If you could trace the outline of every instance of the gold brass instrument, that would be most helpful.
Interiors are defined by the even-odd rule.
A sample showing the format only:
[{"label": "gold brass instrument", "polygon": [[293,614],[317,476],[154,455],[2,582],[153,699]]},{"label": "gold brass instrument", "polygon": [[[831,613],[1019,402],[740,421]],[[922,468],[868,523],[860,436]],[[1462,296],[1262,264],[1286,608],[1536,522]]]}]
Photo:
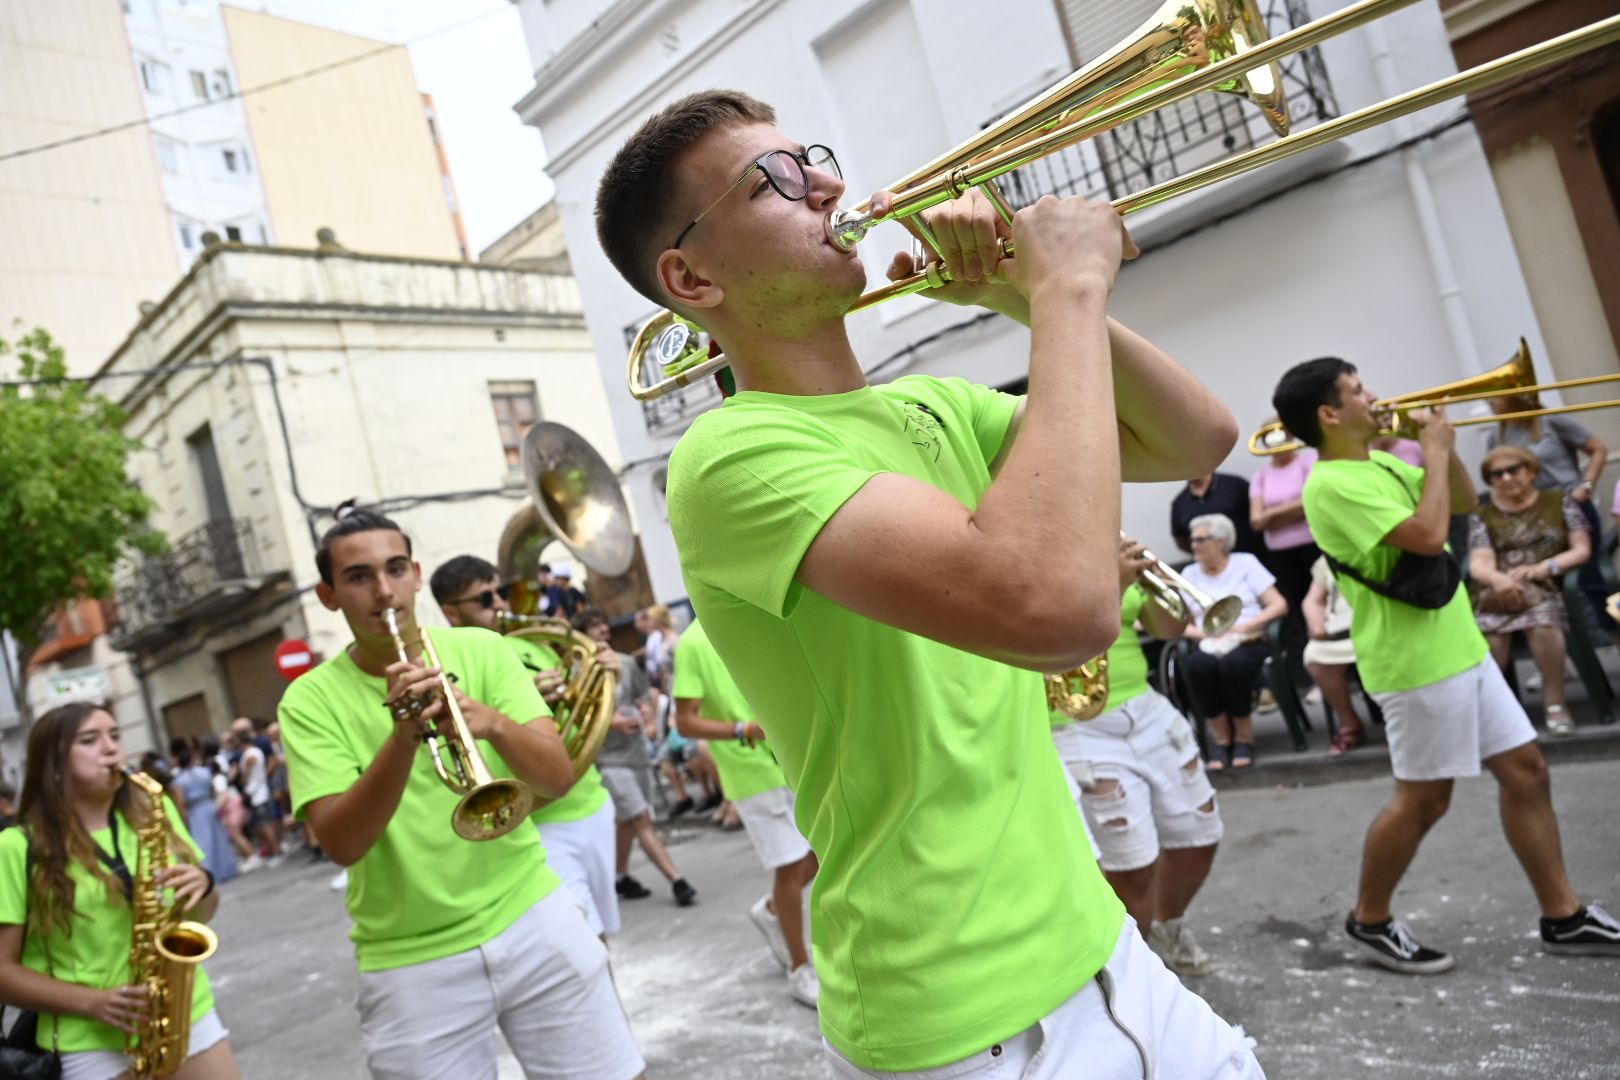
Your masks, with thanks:
[{"label": "gold brass instrument", "polygon": [[[1417,409],[1509,396],[1522,397],[1537,405],[1541,392],[1620,381],[1620,373],[1541,383],[1537,382],[1532,356],[1526,341],[1521,337],[1517,353],[1507,362],[1487,372],[1434,387],[1375,401],[1374,410],[1388,418],[1381,422],[1380,435],[1409,434],[1404,414]],[[1604,401],[1535,408],[1485,416],[1460,418],[1451,421],[1453,428],[1620,406],[1620,398]],[[1269,456],[1300,449],[1303,444],[1291,438],[1280,422],[1273,421],[1261,426],[1250,436],[1249,449],[1255,456]]]},{"label": "gold brass instrument", "polygon": [[[534,792],[519,780],[493,777],[480,753],[452,692],[441,680],[441,689],[412,695],[394,709],[398,719],[415,718],[420,726],[434,767],[441,781],[461,798],[452,815],[453,829],[464,839],[475,841],[496,839],[525,823],[534,806]],[[400,661],[410,660],[392,607],[383,613]],[[440,660],[425,628],[418,627],[424,664],[441,669]],[[445,716],[436,722],[423,719],[422,713],[441,696],[445,704]]]},{"label": "gold brass instrument", "polygon": [[626,573],[634,559],[635,545],[628,507],[613,469],[585,439],[562,424],[539,422],[531,427],[524,439],[523,459],[530,500],[548,530],[589,568],[610,578]]},{"label": "gold brass instrument", "polygon": [[[867,206],[829,216],[829,238],[846,250],[882,220],[902,219],[925,242],[929,234],[915,214],[978,187],[1005,218],[1012,212],[995,188],[996,177],[1198,92],[1225,87],[1256,99],[1276,127],[1267,84],[1278,84],[1272,63],[1416,1],[1410,0],[1364,0],[1266,41],[1247,3],[1166,5],[1124,45],[1084,67],[1007,118],[894,186],[894,210],[885,217],[871,215]],[[1479,91],[1620,40],[1620,14],[1554,38],[1131,194],[1112,204],[1123,216],[1454,98]],[[628,357],[627,385],[634,398],[648,401],[713,374],[728,363],[723,355],[712,355],[710,336],[690,321],[666,310],[651,318],[639,331]],[[861,296],[850,312],[947,283],[949,275],[936,263],[911,276]],[[1134,55],[1135,75],[1123,76],[1109,64]],[[656,369],[663,377],[649,385],[643,375]],[[1003,243],[1003,255],[1014,255],[1011,245]]]},{"label": "gold brass instrument", "polygon": [[[578,780],[592,764],[611,726],[617,698],[617,675],[600,662],[597,643],[561,619],[503,611],[496,615],[497,629],[508,636],[523,638],[548,647],[558,655],[565,682],[562,696],[552,708],[553,717],[571,759],[574,780]],[[555,800],[534,793],[535,807],[539,808]]]},{"label": "gold brass instrument", "polygon": [[138,853],[132,888],[132,939],[130,955],[130,983],[146,988],[145,1006],[125,1044],[132,1062],[130,1074],[141,1080],[172,1075],[187,1059],[192,1021],[193,988],[198,965],[214,954],[219,944],[217,933],[201,922],[179,920],[172,906],[165,904],[155,875],[172,864],[164,789],[158,781],[137,770],[126,768],[123,774],[147,798],[147,822],[137,831]]},{"label": "gold brass instrument", "polygon": [[[1236,595],[1214,600],[1145,548],[1140,556],[1150,563],[1139,575],[1138,581],[1152,602],[1177,622],[1186,622],[1190,616],[1189,601],[1205,611],[1200,625],[1206,635],[1213,637],[1226,633],[1241,615],[1242,601]],[[1109,695],[1108,659],[1104,654],[1066,672],[1046,675],[1046,694],[1049,709],[1057,710],[1078,721],[1091,720],[1102,712]],[[1121,539],[1128,542],[1130,538],[1121,531]]]}]

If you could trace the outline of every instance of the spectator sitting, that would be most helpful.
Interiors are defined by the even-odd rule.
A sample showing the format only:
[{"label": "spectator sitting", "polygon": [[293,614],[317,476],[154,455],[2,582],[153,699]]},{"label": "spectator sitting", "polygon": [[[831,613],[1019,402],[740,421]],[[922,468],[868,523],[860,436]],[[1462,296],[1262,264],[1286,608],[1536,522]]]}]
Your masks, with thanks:
[{"label": "spectator sitting", "polygon": [[1478,624],[1497,662],[1505,669],[1510,662],[1512,633],[1524,631],[1542,679],[1546,722],[1550,734],[1563,735],[1573,731],[1564,693],[1567,615],[1557,580],[1560,575],[1588,562],[1592,549],[1592,533],[1573,499],[1558,489],[1538,490],[1536,480],[1542,465],[1528,449],[1513,445],[1500,445],[1488,452],[1480,468],[1489,489],[1489,498],[1470,521],[1469,556],[1470,586]]},{"label": "spectator sitting", "polygon": [[1195,517],[1190,524],[1190,542],[1197,560],[1182,571],[1186,580],[1212,598],[1239,597],[1243,605],[1239,619],[1225,634],[1214,638],[1206,637],[1196,619],[1184,635],[1199,644],[1188,660],[1188,676],[1201,706],[1212,713],[1208,718],[1216,742],[1207,765],[1210,770],[1253,765],[1255,753],[1252,717],[1254,683],[1269,651],[1264,636],[1266,626],[1287,614],[1287,603],[1276,587],[1274,576],[1251,554],[1232,551],[1237,531],[1231,519],[1221,513]]},{"label": "spectator sitting", "polygon": [[1193,518],[1207,514],[1223,514],[1236,524],[1237,538],[1232,550],[1260,556],[1265,550],[1260,537],[1249,524],[1250,484],[1244,478],[1230,474],[1213,472],[1189,481],[1171,503],[1171,532],[1177,546],[1185,553],[1194,553],[1189,538]]},{"label": "spectator sitting", "polygon": [[[1329,709],[1328,720],[1332,736],[1329,749],[1330,756],[1338,756],[1363,744],[1366,740],[1363,725],[1352,704],[1349,686],[1349,671],[1356,661],[1355,649],[1350,637],[1352,612],[1324,558],[1319,558],[1312,566],[1312,584],[1303,601],[1303,613],[1309,638],[1303,653],[1303,665],[1321,692],[1324,704]],[[1334,715],[1339,719],[1335,731],[1333,723]]]}]

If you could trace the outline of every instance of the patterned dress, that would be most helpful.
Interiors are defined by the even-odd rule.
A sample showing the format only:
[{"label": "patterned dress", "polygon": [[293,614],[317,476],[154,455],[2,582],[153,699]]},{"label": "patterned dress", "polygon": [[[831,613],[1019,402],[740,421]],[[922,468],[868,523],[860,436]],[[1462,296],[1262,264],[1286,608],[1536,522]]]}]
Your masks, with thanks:
[{"label": "patterned dress", "polygon": [[[1487,500],[1470,519],[1469,549],[1494,549],[1499,570],[1538,564],[1569,550],[1571,533],[1589,530],[1586,522],[1575,502],[1559,490],[1539,491],[1537,500],[1523,511],[1507,512]],[[1537,627],[1556,627],[1568,632],[1567,617],[1562,595],[1556,581],[1526,583],[1526,592],[1539,599],[1524,612],[1496,613],[1477,610],[1482,590],[1476,582],[1469,582],[1475,600],[1477,625],[1484,634],[1509,634]]]}]

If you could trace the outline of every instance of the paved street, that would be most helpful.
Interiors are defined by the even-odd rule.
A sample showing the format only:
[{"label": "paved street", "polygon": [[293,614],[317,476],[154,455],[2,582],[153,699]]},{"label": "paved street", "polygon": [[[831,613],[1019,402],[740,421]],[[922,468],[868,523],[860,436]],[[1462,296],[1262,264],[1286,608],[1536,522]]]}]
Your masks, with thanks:
[{"label": "paved street", "polygon": [[[1221,791],[1228,832],[1214,872],[1194,911],[1204,939],[1223,967],[1195,985],[1220,1012],[1252,1035],[1272,1080],[1433,1077],[1620,1079],[1620,962],[1544,957],[1536,943],[1532,897],[1500,834],[1491,780],[1461,784],[1449,815],[1423,849],[1397,905],[1423,938],[1459,954],[1457,971],[1429,979],[1404,978],[1366,966],[1349,955],[1339,927],[1351,898],[1361,835],[1391,786],[1384,778],[1291,789],[1270,787],[1261,772]],[[665,891],[625,907],[625,930],[614,939],[615,973],[651,1075],[658,1080],[825,1077],[812,1012],[791,1002],[783,979],[744,912],[766,885],[745,836],[687,827],[671,832],[673,857],[701,892],[698,906],[677,910]],[[311,865],[299,858],[229,885],[217,922],[224,945],[209,969],[247,1077],[349,1078],[364,1075],[353,1004],[355,982],[340,895],[329,890],[330,864]],[[1620,804],[1620,763],[1583,761],[1555,765],[1554,782],[1570,865],[1580,894],[1620,907],[1620,849],[1613,824]],[[636,872],[651,885],[658,876],[637,855]]]}]

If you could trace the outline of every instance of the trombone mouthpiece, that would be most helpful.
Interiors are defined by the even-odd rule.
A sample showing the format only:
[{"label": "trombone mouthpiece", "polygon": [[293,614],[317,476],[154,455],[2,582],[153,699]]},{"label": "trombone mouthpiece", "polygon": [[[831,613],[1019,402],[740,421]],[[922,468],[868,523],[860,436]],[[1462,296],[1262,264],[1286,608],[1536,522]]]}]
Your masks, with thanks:
[{"label": "trombone mouthpiece", "polygon": [[841,251],[847,252],[851,250],[863,239],[874,223],[874,216],[850,210],[836,210],[828,216],[826,228],[830,242]]}]

